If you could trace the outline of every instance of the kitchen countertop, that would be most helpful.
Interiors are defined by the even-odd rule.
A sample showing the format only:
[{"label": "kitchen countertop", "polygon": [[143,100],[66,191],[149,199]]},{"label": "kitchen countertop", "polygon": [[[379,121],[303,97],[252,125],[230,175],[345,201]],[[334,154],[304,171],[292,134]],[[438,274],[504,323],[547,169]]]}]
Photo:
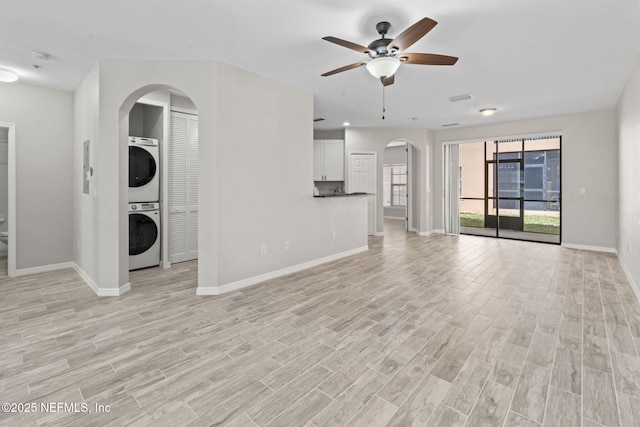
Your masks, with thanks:
[{"label": "kitchen countertop", "polygon": [[330,198],[343,197],[360,196],[364,196],[368,194],[366,193],[340,193],[336,194],[328,194],[315,196],[315,195],[312,197],[319,198]]}]

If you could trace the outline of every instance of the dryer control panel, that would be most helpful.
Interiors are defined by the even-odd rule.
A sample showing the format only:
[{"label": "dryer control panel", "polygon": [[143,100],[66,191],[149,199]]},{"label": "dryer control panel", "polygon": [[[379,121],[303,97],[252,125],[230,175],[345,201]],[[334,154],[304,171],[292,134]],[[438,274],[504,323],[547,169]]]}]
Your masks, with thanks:
[{"label": "dryer control panel", "polygon": [[129,204],[129,212],[146,211],[160,210],[159,209],[159,203],[137,203],[133,204]]}]

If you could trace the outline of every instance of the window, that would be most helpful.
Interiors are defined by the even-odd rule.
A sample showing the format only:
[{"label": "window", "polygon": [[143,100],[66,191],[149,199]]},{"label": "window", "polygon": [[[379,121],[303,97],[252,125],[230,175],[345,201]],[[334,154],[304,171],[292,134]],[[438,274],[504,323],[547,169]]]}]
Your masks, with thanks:
[{"label": "window", "polygon": [[[561,221],[560,191],[561,187],[561,137],[557,135],[543,135],[526,138],[513,138],[458,144],[461,191],[457,212],[454,206],[445,205],[445,216],[451,229],[455,230],[455,215],[459,216],[460,232],[467,234],[501,237],[552,243],[560,243]],[[448,176],[446,191],[454,191],[455,176]],[[455,156],[455,149],[444,151]],[[456,171],[447,170],[447,174],[452,174]],[[450,166],[450,158],[444,157]],[[452,204],[449,197],[445,203]]]},{"label": "window", "polygon": [[383,170],[383,203],[385,207],[402,206],[406,206],[407,168],[406,164],[394,164],[392,165],[384,165]]}]

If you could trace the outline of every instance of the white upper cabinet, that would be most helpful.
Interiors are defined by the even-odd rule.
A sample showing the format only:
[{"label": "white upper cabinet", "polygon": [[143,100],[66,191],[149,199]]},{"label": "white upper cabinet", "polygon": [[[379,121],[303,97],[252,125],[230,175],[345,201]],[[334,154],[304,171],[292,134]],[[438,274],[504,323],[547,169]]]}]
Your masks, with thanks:
[{"label": "white upper cabinet", "polygon": [[314,181],[344,181],[344,140],[314,140]]},{"label": "white upper cabinet", "polygon": [[320,140],[314,140],[313,162],[313,177],[314,181],[324,181],[324,141]]}]

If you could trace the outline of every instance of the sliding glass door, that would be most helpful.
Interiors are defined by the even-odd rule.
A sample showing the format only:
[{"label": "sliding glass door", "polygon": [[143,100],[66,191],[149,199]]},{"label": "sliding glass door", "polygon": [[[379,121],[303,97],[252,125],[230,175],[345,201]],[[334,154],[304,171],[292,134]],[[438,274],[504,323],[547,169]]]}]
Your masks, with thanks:
[{"label": "sliding glass door", "polygon": [[560,243],[561,203],[561,136],[543,137],[490,141],[459,144],[460,181],[459,192],[459,199],[460,233],[554,243]]}]

